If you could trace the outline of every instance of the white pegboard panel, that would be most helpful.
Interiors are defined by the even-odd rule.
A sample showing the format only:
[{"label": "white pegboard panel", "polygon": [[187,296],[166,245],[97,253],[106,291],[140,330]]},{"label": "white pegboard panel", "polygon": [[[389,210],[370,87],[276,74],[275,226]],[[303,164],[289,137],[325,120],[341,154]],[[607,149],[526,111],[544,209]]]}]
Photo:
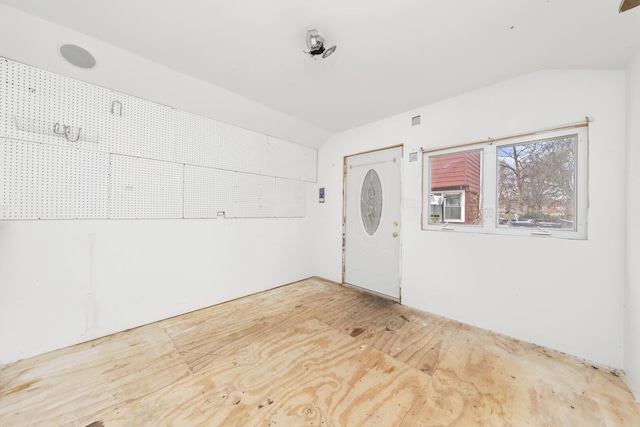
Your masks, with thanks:
[{"label": "white pegboard panel", "polygon": [[89,218],[107,218],[108,212],[109,178],[109,154],[39,143],[4,139],[0,139],[0,163],[1,167],[0,186],[0,219],[66,219]]},{"label": "white pegboard panel", "polygon": [[109,143],[109,151],[112,153],[166,161],[175,161],[176,110],[172,108],[136,97],[112,91],[108,102],[105,108],[104,132]]},{"label": "white pegboard panel", "polygon": [[305,182],[294,180],[276,178],[276,212],[275,216],[281,218],[300,218],[305,216]]},{"label": "white pegboard panel", "polygon": [[256,174],[266,174],[267,170],[267,135],[241,128],[238,128],[238,137],[231,147],[231,152],[227,151],[227,160],[231,162],[233,166],[229,169]]},{"label": "white pegboard panel", "polygon": [[262,134],[186,112],[180,111],[176,113],[176,160],[188,164],[204,166],[227,170],[258,174],[265,174],[267,170],[267,136]]},{"label": "white pegboard panel", "polygon": [[110,159],[110,218],[122,219],[183,218],[183,173],[184,165],[176,163],[124,156],[111,154]]},{"label": "white pegboard panel", "polygon": [[104,115],[100,107],[108,100],[109,90],[0,57],[0,136],[17,139],[75,147],[92,150],[107,151],[100,130]]},{"label": "white pegboard panel", "polygon": [[225,162],[223,157],[233,155],[232,148],[234,141],[238,140],[239,128],[194,114],[182,111],[176,111],[175,152],[176,161],[188,164],[232,170],[231,167],[222,167],[226,165],[231,166],[230,162]]},{"label": "white pegboard panel", "polygon": [[237,188],[235,210],[229,217],[244,218],[270,218],[275,217],[275,200],[276,186],[274,177],[243,173],[237,172]]},{"label": "white pegboard panel", "polygon": [[317,166],[317,150],[289,142],[284,140],[269,136],[268,141],[267,153],[268,175],[311,182],[316,182]]},{"label": "white pegboard panel", "polygon": [[224,217],[231,218],[236,217],[237,213],[235,209],[237,197],[237,190],[238,184],[237,180],[238,174],[235,172],[204,167],[185,165],[185,172],[184,195],[184,218],[218,218],[221,212]]},{"label": "white pegboard panel", "polygon": [[222,210],[229,218],[291,216],[304,216],[304,183],[277,180],[273,177],[316,182],[316,151],[258,133],[106,89],[5,59],[0,57],[0,136],[20,141],[3,142],[3,182],[0,218],[20,219],[35,218],[211,218]]}]

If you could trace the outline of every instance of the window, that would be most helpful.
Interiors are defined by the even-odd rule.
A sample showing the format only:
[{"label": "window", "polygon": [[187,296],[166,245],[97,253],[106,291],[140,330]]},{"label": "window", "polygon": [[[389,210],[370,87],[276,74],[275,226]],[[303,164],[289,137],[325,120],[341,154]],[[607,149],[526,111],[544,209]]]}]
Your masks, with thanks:
[{"label": "window", "polygon": [[377,173],[374,169],[370,169],[367,173],[364,179],[361,191],[361,214],[362,222],[366,232],[369,236],[373,236],[379,227],[381,217],[383,198],[381,182]]},{"label": "window", "polygon": [[453,222],[464,222],[465,218],[464,195],[464,191],[457,191],[459,192],[435,193],[431,193],[430,206],[430,220],[432,223]]},{"label": "window", "polygon": [[574,134],[497,147],[497,163],[498,167],[497,182],[497,210],[499,218],[498,225],[502,227],[521,226],[568,229],[575,230],[575,188],[576,176],[575,159],[577,136]]},{"label": "window", "polygon": [[424,154],[424,188],[429,190],[423,195],[423,229],[489,233],[546,236],[579,239],[586,239],[587,209],[587,131],[586,124],[575,127],[477,145],[479,149],[463,151],[453,149]]},{"label": "window", "polygon": [[429,216],[428,220],[429,224],[437,224],[454,223],[470,225],[476,225],[481,224],[481,212],[480,197],[482,174],[482,150],[477,150],[430,156],[429,161]]}]

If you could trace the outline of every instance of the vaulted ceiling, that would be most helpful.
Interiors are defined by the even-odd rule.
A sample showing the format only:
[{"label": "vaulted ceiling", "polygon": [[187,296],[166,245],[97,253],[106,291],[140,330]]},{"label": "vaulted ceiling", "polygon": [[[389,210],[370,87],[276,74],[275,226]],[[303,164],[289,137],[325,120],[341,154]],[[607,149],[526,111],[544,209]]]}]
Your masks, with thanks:
[{"label": "vaulted ceiling", "polygon": [[[448,0],[371,0],[365,1],[325,0],[321,2],[305,0],[191,0],[187,1],[155,0],[0,0],[4,4],[87,35],[221,87],[334,133],[406,111],[500,81],[540,69],[622,69],[638,51],[640,43],[640,8],[618,13],[619,0]],[[304,54],[306,31],[313,28],[323,34],[328,45],[338,44],[336,52],[328,58],[315,60]]]}]

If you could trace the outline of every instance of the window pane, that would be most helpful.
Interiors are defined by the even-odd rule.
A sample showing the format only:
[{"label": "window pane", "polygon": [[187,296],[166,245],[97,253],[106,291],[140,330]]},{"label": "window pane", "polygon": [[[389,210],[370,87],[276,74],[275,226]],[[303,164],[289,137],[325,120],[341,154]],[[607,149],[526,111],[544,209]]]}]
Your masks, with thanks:
[{"label": "window pane", "polygon": [[371,236],[376,232],[379,226],[382,210],[382,205],[383,201],[382,196],[382,189],[379,177],[376,171],[372,169],[367,172],[362,185],[361,194],[361,216],[362,222],[367,234]]},{"label": "window pane", "polygon": [[462,211],[461,207],[447,207],[449,206],[445,207],[445,220],[448,221],[457,221],[461,220],[461,217]]},{"label": "window pane", "polygon": [[497,202],[498,226],[505,227],[538,227],[576,230],[575,184],[576,180],[575,155],[576,151],[577,135],[569,135],[560,137],[545,139],[523,144],[497,147],[498,167],[498,198]]},{"label": "window pane", "polygon": [[441,223],[453,221],[457,223],[477,225],[482,224],[481,208],[482,174],[482,150],[468,151],[429,157],[430,214],[429,223]]},{"label": "window pane", "polygon": [[445,195],[445,201],[447,206],[455,206],[459,207],[462,206],[461,201],[461,193],[456,193],[452,194],[449,194]]}]

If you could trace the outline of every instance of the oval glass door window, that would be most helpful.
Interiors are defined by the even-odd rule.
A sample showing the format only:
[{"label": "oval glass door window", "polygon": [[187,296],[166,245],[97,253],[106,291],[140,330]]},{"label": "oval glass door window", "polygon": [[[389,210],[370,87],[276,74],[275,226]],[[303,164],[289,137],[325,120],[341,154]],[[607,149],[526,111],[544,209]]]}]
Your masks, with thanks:
[{"label": "oval glass door window", "polygon": [[372,169],[367,172],[364,180],[361,192],[361,213],[363,225],[368,235],[371,236],[375,233],[379,226],[382,210],[382,201],[383,203],[381,183],[378,175],[376,171]]}]

